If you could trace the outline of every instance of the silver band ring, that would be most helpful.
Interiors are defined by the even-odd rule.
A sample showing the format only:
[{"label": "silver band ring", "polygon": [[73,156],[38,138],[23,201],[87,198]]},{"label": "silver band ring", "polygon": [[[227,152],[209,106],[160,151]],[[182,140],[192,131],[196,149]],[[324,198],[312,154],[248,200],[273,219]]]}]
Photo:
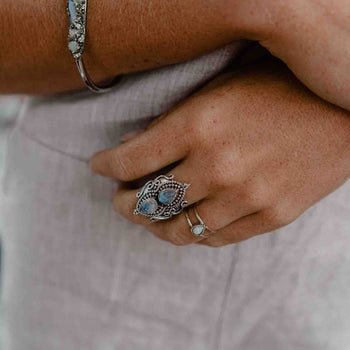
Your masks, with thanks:
[{"label": "silver band ring", "polygon": [[161,220],[166,220],[171,218],[175,215],[180,214],[188,203],[184,199],[187,189],[190,185],[185,183],[181,183],[173,180],[175,176],[171,175],[167,176],[163,175],[157,176],[157,178],[146,183],[137,195],[138,200],[134,212],[135,215],[142,215],[148,217],[153,222]]},{"label": "silver band ring", "polygon": [[199,237],[207,238],[211,235],[207,234],[207,230],[208,231],[212,234],[217,232],[208,227],[200,216],[197,209],[197,204],[193,207],[195,215],[199,222],[199,224],[194,225],[191,220],[190,218],[187,210],[185,210],[185,213],[186,219],[190,227],[191,231],[191,232],[194,236]]}]

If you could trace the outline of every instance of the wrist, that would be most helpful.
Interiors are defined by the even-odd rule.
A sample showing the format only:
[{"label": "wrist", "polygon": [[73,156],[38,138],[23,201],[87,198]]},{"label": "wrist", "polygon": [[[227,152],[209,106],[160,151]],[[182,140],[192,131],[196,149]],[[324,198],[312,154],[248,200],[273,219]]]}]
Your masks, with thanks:
[{"label": "wrist", "polygon": [[[88,71],[96,83],[117,75],[185,61],[217,49],[233,41],[244,37],[259,40],[268,32],[271,24],[269,20],[270,9],[259,2],[255,3],[251,0],[220,0],[215,1],[191,0],[185,2],[169,1],[164,5],[164,0],[145,0],[141,2],[131,2],[127,0],[110,1],[89,0],[89,11],[86,44],[84,58]],[[3,0],[0,6],[0,23],[2,46],[0,61],[0,93],[50,93],[71,90],[84,87],[67,47],[68,21],[65,1],[47,0],[38,0],[34,2]]]},{"label": "wrist", "polygon": [[76,71],[67,47],[67,23],[65,2],[53,0],[44,0],[32,1],[22,0],[18,1],[2,0],[0,7],[0,30],[1,36],[0,75],[1,79],[0,86],[0,93],[34,93],[55,92],[82,86],[80,79]]}]

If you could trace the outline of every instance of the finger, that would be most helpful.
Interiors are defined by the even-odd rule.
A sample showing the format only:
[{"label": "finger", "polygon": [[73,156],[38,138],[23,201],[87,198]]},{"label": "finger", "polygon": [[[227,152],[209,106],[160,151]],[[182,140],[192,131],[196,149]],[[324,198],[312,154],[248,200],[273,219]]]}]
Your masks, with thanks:
[{"label": "finger", "polygon": [[144,129],[140,129],[140,130],[133,131],[123,135],[120,140],[122,142],[120,143],[125,143],[131,140],[140,135],[144,132]]},{"label": "finger", "polygon": [[169,220],[157,222],[153,224],[148,226],[147,229],[154,234],[159,238],[172,244],[179,246],[183,246],[191,244],[198,242],[204,238],[202,237],[193,235],[191,232],[191,229],[187,221],[184,210],[182,213],[176,216]]},{"label": "finger", "polygon": [[205,223],[207,227],[214,231],[220,230],[231,224],[233,222],[243,217],[259,211],[262,207],[259,202],[247,201],[243,200],[239,192],[232,191],[232,193],[222,192],[217,193],[215,197],[207,197],[199,203],[196,207],[198,214]]},{"label": "finger", "polygon": [[169,114],[167,113],[155,118],[145,129],[141,129],[133,131],[123,135],[120,140],[123,143],[127,142],[133,139],[141,134],[147,130],[151,128],[157,124]]},{"label": "finger", "polygon": [[[216,198],[206,198],[195,207],[197,208],[191,208],[187,211],[190,216],[190,220],[193,226],[200,225],[202,221],[209,230],[203,232],[206,234],[210,234],[210,237],[214,237],[225,231],[225,227],[237,219],[251,214],[255,211],[250,207],[243,207],[238,205],[227,207],[221,196],[220,199]],[[191,228],[187,220],[179,219],[175,220],[169,220],[164,222],[160,222],[148,227],[148,229],[159,237],[172,243],[178,245],[186,245],[201,241],[205,238],[196,236],[192,233]],[[197,210],[198,217],[197,217],[194,210]],[[209,231],[217,231],[211,233]]]},{"label": "finger", "polygon": [[152,127],[146,130],[142,133],[117,147],[97,153],[91,159],[90,164],[93,171],[101,175],[118,179],[124,181],[132,181],[159,170],[184,158],[188,153],[190,149],[190,144],[184,136],[186,132],[185,118],[182,118],[176,111],[169,116],[165,118]]},{"label": "finger", "polygon": [[[184,200],[188,202],[189,206],[205,198],[208,194],[208,188],[205,177],[199,177],[191,168],[190,160],[185,160],[185,161],[172,170],[170,174],[174,175],[174,180],[179,182],[191,184],[186,191]],[[136,190],[131,190],[121,185],[117,190],[113,201],[115,208],[120,214],[136,224],[149,225],[150,221],[147,217],[140,215],[134,215],[133,213],[138,200],[137,195],[141,190],[141,188]]]},{"label": "finger", "polygon": [[262,211],[243,217],[232,223],[221,230],[216,234],[196,243],[200,244],[213,247],[222,247],[228,245],[237,243],[248,239],[260,234],[270,232],[276,229],[266,218],[263,211]]}]

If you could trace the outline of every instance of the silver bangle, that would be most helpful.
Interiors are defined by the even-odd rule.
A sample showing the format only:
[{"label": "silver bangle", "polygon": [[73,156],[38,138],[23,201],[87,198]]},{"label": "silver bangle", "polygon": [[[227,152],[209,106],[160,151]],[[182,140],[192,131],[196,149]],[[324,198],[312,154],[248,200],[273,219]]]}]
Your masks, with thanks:
[{"label": "silver bangle", "polygon": [[94,83],[88,73],[83,60],[83,56],[85,45],[87,21],[88,0],[67,0],[67,7],[69,19],[68,47],[75,61],[81,77],[86,86],[92,91],[96,93],[101,93],[108,92],[120,79],[120,77],[116,77],[112,82],[105,86],[100,86]]}]

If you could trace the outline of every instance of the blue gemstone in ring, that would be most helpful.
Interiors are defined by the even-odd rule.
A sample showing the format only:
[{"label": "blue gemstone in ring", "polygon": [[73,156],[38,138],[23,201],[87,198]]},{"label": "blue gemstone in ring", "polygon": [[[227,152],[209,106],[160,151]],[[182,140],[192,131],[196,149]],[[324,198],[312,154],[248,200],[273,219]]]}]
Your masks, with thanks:
[{"label": "blue gemstone in ring", "polygon": [[203,224],[198,224],[200,225],[196,225],[191,228],[191,231],[193,235],[198,236],[202,236],[206,229],[206,226]]},{"label": "blue gemstone in ring", "polygon": [[140,207],[140,211],[147,215],[151,215],[157,210],[158,206],[158,205],[156,200],[152,198],[149,198],[142,203]]},{"label": "blue gemstone in ring", "polygon": [[152,222],[169,219],[175,215],[180,214],[187,203],[184,198],[187,189],[190,185],[185,183],[181,183],[173,180],[174,176],[172,175],[167,176],[163,175],[159,175],[156,179],[148,181],[137,195],[138,200],[134,212],[135,215],[143,215],[148,217]]},{"label": "blue gemstone in ring", "polygon": [[68,0],[68,6],[69,12],[70,24],[71,24],[75,21],[77,14],[77,12],[74,1],[72,0]]},{"label": "blue gemstone in ring", "polygon": [[162,191],[158,194],[158,199],[161,204],[167,205],[171,203],[174,199],[176,197],[177,191],[177,190],[170,189],[166,189]]}]

